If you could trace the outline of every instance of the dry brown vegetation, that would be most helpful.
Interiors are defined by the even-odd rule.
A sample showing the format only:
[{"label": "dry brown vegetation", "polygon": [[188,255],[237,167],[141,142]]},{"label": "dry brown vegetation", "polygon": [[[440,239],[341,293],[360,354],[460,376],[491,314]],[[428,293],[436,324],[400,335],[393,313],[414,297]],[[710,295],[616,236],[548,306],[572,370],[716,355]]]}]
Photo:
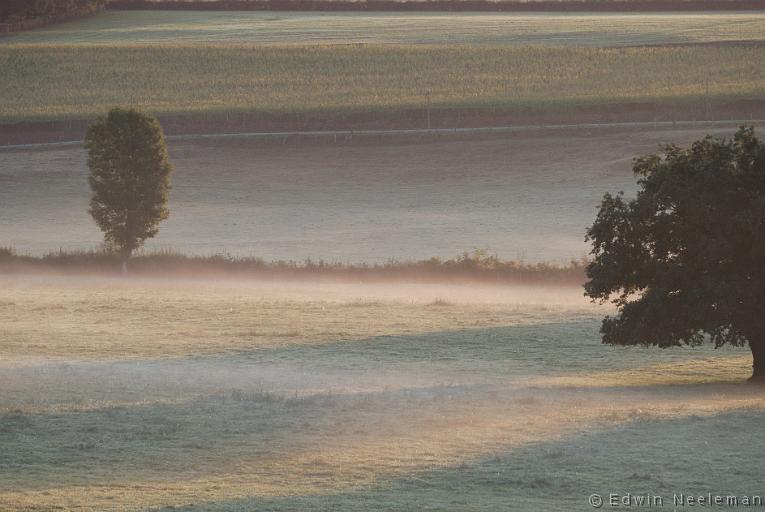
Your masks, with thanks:
[{"label": "dry brown vegetation", "polygon": [[[237,257],[225,254],[209,256],[189,256],[168,251],[139,254],[132,258],[130,265],[131,273],[140,276],[210,277],[286,279],[319,279],[365,281],[451,282],[457,281],[498,283],[578,285],[584,282],[584,269],[586,261],[573,260],[567,265],[544,263],[521,263],[514,261],[503,261],[483,251],[467,253],[452,259],[431,258],[427,260],[409,262],[390,260],[384,263],[356,264],[306,260],[302,261],[265,261],[259,258]],[[56,252],[37,257],[17,254],[12,248],[0,248],[0,273],[22,273],[27,272],[97,274],[118,274],[122,262],[118,254],[100,251]]]}]

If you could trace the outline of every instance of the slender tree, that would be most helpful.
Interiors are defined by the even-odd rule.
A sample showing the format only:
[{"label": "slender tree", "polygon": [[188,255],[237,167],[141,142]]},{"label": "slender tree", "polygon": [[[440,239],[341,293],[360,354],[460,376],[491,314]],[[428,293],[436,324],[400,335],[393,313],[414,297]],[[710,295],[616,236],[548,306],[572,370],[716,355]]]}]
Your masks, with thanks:
[{"label": "slender tree", "polygon": [[158,121],[153,117],[135,110],[112,109],[105,118],[100,118],[89,124],[84,143],[88,151],[89,182],[92,193],[89,212],[104,234],[106,244],[121,254],[123,274],[127,272],[127,262],[134,251],[142,246],[145,240],[157,235],[159,223],[168,217],[167,203],[172,167],[169,161],[163,133]]},{"label": "slender tree", "polygon": [[742,127],[731,140],[708,136],[686,148],[669,145],[660,153],[635,159],[633,168],[639,187],[636,199],[626,200],[623,194],[605,195],[594,223],[587,232],[587,239],[592,245],[592,261],[587,268],[586,294],[594,300],[613,301],[617,307],[617,315],[604,319],[601,330],[603,342],[608,344],[657,346],[698,345],[708,340],[718,347],[727,344],[742,346],[748,343],[753,355],[753,382],[765,382],[765,145],[756,138],[752,127]]}]

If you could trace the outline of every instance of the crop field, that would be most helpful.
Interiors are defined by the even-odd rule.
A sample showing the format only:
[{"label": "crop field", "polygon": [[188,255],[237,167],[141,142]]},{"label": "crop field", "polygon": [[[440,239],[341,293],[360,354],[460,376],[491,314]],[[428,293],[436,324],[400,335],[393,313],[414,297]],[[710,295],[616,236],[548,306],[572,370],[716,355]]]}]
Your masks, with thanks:
[{"label": "crop field", "polygon": [[532,14],[482,13],[329,13],[259,12],[112,11],[96,17],[17,34],[0,39],[0,44],[26,44],[49,45],[72,44],[105,44],[109,45],[202,43],[207,44],[335,44],[369,43],[578,46],[597,47],[707,43],[713,42],[765,40],[765,13],[714,13],[566,14],[554,13]]},{"label": "crop field", "polygon": [[[482,247],[506,259],[565,262],[585,255],[584,230],[590,223],[604,191],[635,190],[630,161],[634,156],[653,152],[664,142],[688,143],[710,132],[729,136],[734,126],[711,129],[551,130],[511,134],[385,139],[358,136],[350,140],[264,141],[250,137],[177,140],[170,142],[170,156],[176,167],[170,199],[170,216],[148,249],[170,248],[188,254],[207,255],[223,251],[239,256],[258,256],[266,259],[323,260],[345,262],[383,262],[389,258],[408,260],[453,256]],[[102,236],[86,212],[89,196],[85,150],[75,146],[40,150],[0,150],[0,230],[4,242],[25,253],[96,248]]]},{"label": "crop field", "polygon": [[[365,15],[332,15],[327,25],[323,15],[283,15],[327,35],[327,39],[291,36],[288,29],[274,28],[281,36],[270,41],[258,24],[268,23],[264,13],[212,15],[213,20],[200,27],[200,13],[111,13],[102,17],[4,38],[0,43],[0,121],[92,117],[116,105],[131,105],[157,114],[251,112],[273,115],[311,113],[337,118],[345,113],[424,108],[504,108],[554,110],[588,105],[654,103],[667,107],[707,101],[761,100],[765,95],[765,46],[746,45],[765,33],[765,17],[754,14],[745,19],[730,15],[691,16],[674,19],[672,15],[640,17],[636,16],[559,16],[546,33],[533,23],[547,23],[547,16],[521,16],[517,25],[512,17],[458,16],[443,18],[444,27],[426,17],[407,15],[400,25],[409,34],[390,46],[372,38],[364,45],[332,44],[334,37],[352,43],[355,33],[376,33],[355,25],[358,17],[366,23],[378,22],[380,33],[389,33],[390,18]],[[449,27],[452,22],[473,29],[477,37],[493,33],[479,23],[492,23],[507,36],[492,36],[480,45]],[[643,44],[735,40],[737,44],[621,48],[626,44],[639,44]],[[434,44],[425,34],[418,45],[410,39],[421,33],[417,23],[428,24],[434,34],[449,34],[449,44]],[[125,16],[179,17],[176,23],[140,24],[120,21]],[[591,41],[611,41],[618,47],[594,48]],[[95,24],[91,37],[80,25]]]},{"label": "crop field", "polygon": [[698,47],[618,49],[399,47],[364,46],[260,47],[202,47],[0,46],[0,67],[6,71],[0,78],[0,95],[6,99],[0,107],[1,120],[77,118],[95,116],[116,105],[130,105],[158,113],[219,113],[229,111],[257,111],[267,113],[333,112],[418,108],[430,104],[432,108],[469,107],[567,108],[573,105],[640,102],[681,103],[707,99],[718,102],[740,98],[753,99],[765,97],[765,47]]},{"label": "crop field", "polygon": [[271,113],[364,111],[424,107],[478,107],[565,108],[575,105],[640,102],[661,102],[667,105],[707,99],[717,102],[739,98],[755,99],[765,97],[765,47],[697,47],[609,49],[543,48],[490,48],[345,46],[279,47],[200,47],[0,46],[0,95],[7,99],[0,107],[0,119],[8,120],[95,116],[116,105],[130,105],[158,113],[248,111]]},{"label": "crop field", "polygon": [[578,288],[528,288],[432,285],[378,285],[75,278],[0,276],[0,507],[5,510],[359,510],[360,505],[373,510],[587,510],[590,493],[627,492],[671,496],[673,492],[708,493],[704,483],[715,482],[713,492],[762,496],[763,442],[758,427],[765,418],[765,396],[757,389],[737,383],[747,375],[750,358],[746,350],[608,348],[598,344],[598,318],[610,309],[587,303]]}]

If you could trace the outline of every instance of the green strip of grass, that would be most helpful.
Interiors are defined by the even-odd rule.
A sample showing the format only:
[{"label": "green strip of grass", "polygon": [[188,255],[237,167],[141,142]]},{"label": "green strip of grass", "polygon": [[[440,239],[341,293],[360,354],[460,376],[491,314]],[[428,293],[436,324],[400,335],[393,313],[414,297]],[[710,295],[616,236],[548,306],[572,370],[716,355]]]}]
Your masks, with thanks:
[{"label": "green strip of grass", "polygon": [[546,107],[608,103],[693,101],[707,95],[716,99],[765,97],[765,47],[694,47],[610,49],[519,47],[327,46],[74,46],[0,45],[0,120],[90,117],[117,105],[138,107],[158,114],[245,111],[280,113],[358,111],[417,108],[430,102],[434,107]]}]

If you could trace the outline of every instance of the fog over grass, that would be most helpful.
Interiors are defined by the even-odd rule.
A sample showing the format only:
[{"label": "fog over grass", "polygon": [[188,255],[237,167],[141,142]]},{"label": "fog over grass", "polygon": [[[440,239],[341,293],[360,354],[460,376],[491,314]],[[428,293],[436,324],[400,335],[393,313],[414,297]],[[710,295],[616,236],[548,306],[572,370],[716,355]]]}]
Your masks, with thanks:
[{"label": "fog over grass", "polygon": [[[356,284],[0,275],[0,452],[0,507],[11,509],[60,507],[84,510],[141,510],[174,506],[190,510],[287,510],[311,508],[357,509],[360,503],[387,510],[432,507],[448,510],[584,510],[590,492],[707,492],[701,482],[716,482],[712,492],[761,493],[758,424],[762,421],[765,397],[758,389],[742,384],[751,361],[746,349],[603,347],[596,335],[600,317],[611,309],[586,302],[578,287],[538,287]],[[695,463],[689,452],[715,460],[713,465]]]},{"label": "fog over grass", "polygon": [[[606,347],[599,343],[599,321],[614,309],[587,302],[579,286],[527,286],[236,279],[75,276],[0,274],[0,509],[155,510],[357,510],[360,504],[382,510],[585,510],[591,492],[713,492],[761,494],[763,393],[744,383],[752,363],[748,349]],[[173,141],[169,150],[177,167],[168,220],[148,249],[172,246],[194,255],[226,250],[236,254],[298,259],[308,257],[361,262],[451,256],[476,246],[531,260],[565,260],[587,250],[582,237],[604,190],[632,190],[631,157],[654,151],[659,143],[698,140],[707,130],[609,130],[552,130],[510,135],[442,137],[261,142],[251,138]],[[19,250],[33,252],[96,247],[101,237],[86,214],[88,195],[83,151],[77,148],[0,151],[0,230]]]}]

